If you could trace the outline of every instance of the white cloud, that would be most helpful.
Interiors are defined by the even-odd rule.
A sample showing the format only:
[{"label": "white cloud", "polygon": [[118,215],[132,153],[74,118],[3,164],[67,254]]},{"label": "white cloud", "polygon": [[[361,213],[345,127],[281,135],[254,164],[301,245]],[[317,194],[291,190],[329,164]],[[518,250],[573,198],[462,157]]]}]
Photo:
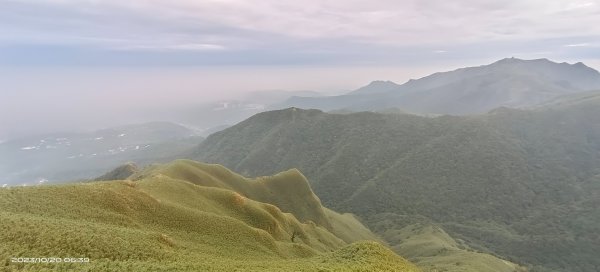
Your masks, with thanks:
[{"label": "white cloud", "polygon": [[571,44],[563,45],[566,47],[588,47],[592,45],[589,43],[578,43],[576,44]]},{"label": "white cloud", "polygon": [[117,46],[111,49],[117,50],[130,51],[163,51],[161,52],[168,51],[208,51],[223,50],[227,49],[223,46],[215,44],[173,44],[169,45],[137,45],[125,46],[121,47]]},{"label": "white cloud", "polygon": [[569,4],[566,8],[566,10],[571,10],[578,9],[589,8],[594,6],[598,3],[592,2],[576,2],[574,3],[569,3]]},{"label": "white cloud", "polygon": [[398,1],[388,0],[361,1],[357,0],[316,0],[294,1],[268,0],[193,0],[137,0],[123,1],[39,0],[35,1],[12,1],[0,11],[6,29],[10,35],[3,38],[63,41],[67,40],[94,43],[113,48],[124,48],[146,50],[218,50],[226,48],[250,48],[263,46],[291,39],[315,43],[319,41],[336,39],[351,42],[372,44],[412,45],[451,43],[469,43],[496,40],[551,38],[570,36],[587,36],[600,35],[600,28],[589,27],[597,24],[600,0],[584,1],[542,0],[509,0],[505,1],[481,0],[446,1],[440,0],[425,1],[411,0]]}]

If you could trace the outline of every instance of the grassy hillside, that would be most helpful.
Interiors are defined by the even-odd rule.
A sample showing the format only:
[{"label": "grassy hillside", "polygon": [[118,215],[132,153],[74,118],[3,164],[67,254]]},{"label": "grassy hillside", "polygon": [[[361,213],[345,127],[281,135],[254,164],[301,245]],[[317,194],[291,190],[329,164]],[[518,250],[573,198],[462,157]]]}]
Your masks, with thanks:
[{"label": "grassy hillside", "polygon": [[495,253],[517,263],[527,264],[536,271],[598,271],[600,262],[595,256],[600,250],[600,214],[598,208],[600,166],[600,98],[587,98],[530,110],[497,109],[487,114],[464,117],[442,116],[433,118],[402,114],[382,114],[366,112],[350,114],[329,114],[316,110],[290,109],[259,114],[235,126],[210,136],[197,150],[195,158],[224,165],[246,175],[264,175],[296,167],[311,180],[313,187],[325,205],[340,211],[351,212],[365,218],[372,228],[378,222],[371,215],[391,213],[399,215],[423,216],[442,226],[452,236],[461,239],[478,251]]},{"label": "grassy hillside", "polygon": [[[185,180],[201,186],[223,188],[231,190],[239,193],[243,196],[261,202],[270,203],[282,209],[283,211],[293,213],[299,220],[304,221],[310,220],[321,226],[331,229],[331,226],[320,201],[311,189],[307,180],[298,170],[294,169],[282,172],[270,177],[260,177],[251,181],[235,173],[220,165],[208,165],[191,161],[176,161],[176,162],[156,167],[148,171],[151,173],[160,173],[171,178]],[[146,172],[139,175],[146,176]]]},{"label": "grassy hillside", "polygon": [[[79,184],[0,188],[0,270],[5,271],[246,271],[419,271],[416,267],[376,242],[365,241],[349,244],[312,220],[300,221],[292,213],[284,212],[275,205],[258,201],[226,186],[199,186],[203,179],[222,184],[246,183],[251,184],[264,181],[263,190],[268,191],[271,184],[284,180],[288,176],[300,184],[301,174],[294,172],[257,180],[241,179],[233,182],[221,174],[236,175],[221,167],[213,165],[204,165],[189,161],[178,161],[143,172],[132,180],[97,182]],[[58,257],[89,258],[91,263],[68,263],[50,264],[9,262],[11,257]],[[373,236],[365,227],[350,230],[341,228],[336,231],[346,234],[345,241],[350,237],[366,238]],[[324,218],[331,228],[348,223],[335,219],[342,216],[327,210],[332,216]],[[175,177],[176,169],[186,169],[191,178]],[[287,206],[293,210],[304,208],[296,204]],[[314,212],[306,208],[307,216]],[[298,197],[290,193],[289,198]],[[358,223],[351,220],[349,224]]]}]

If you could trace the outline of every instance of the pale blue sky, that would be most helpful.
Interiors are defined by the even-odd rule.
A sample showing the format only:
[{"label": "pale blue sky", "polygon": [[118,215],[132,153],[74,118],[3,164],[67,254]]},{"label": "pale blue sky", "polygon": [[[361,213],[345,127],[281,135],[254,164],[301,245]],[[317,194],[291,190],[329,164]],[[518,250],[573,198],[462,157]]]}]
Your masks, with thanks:
[{"label": "pale blue sky", "polygon": [[[392,80],[401,83],[408,79],[465,66],[486,64],[505,57],[546,58],[556,61],[581,62],[600,69],[600,0],[508,0],[408,1],[386,0],[314,0],[292,1],[270,0],[127,0],[0,0],[0,139],[19,126],[77,127],[86,122],[98,126],[110,122],[116,116],[98,116],[96,111],[110,105],[112,112],[125,119],[130,108],[203,102],[237,95],[245,91],[270,89],[342,91],[357,88],[373,80]],[[143,103],[130,103],[133,99],[143,97]]]}]

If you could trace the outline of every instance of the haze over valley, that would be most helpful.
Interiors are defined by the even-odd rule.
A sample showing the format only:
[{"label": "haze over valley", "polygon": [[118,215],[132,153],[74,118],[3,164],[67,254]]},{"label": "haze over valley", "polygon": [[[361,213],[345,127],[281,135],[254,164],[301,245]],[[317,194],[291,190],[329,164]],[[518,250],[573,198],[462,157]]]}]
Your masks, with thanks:
[{"label": "haze over valley", "polygon": [[571,272],[600,272],[600,29],[594,27],[600,14],[600,1],[471,1],[276,1],[206,0],[142,1],[8,0],[0,8],[0,162],[0,271],[182,271]]}]

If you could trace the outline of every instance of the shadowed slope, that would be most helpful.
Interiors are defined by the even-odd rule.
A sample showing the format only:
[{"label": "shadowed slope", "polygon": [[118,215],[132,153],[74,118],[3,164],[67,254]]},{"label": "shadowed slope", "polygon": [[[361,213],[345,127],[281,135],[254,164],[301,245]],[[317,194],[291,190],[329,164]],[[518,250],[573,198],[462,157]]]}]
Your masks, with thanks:
[{"label": "shadowed slope", "polygon": [[138,172],[140,170],[136,164],[130,162],[116,168],[105,174],[94,179],[94,181],[101,181],[120,180],[124,180]]}]

